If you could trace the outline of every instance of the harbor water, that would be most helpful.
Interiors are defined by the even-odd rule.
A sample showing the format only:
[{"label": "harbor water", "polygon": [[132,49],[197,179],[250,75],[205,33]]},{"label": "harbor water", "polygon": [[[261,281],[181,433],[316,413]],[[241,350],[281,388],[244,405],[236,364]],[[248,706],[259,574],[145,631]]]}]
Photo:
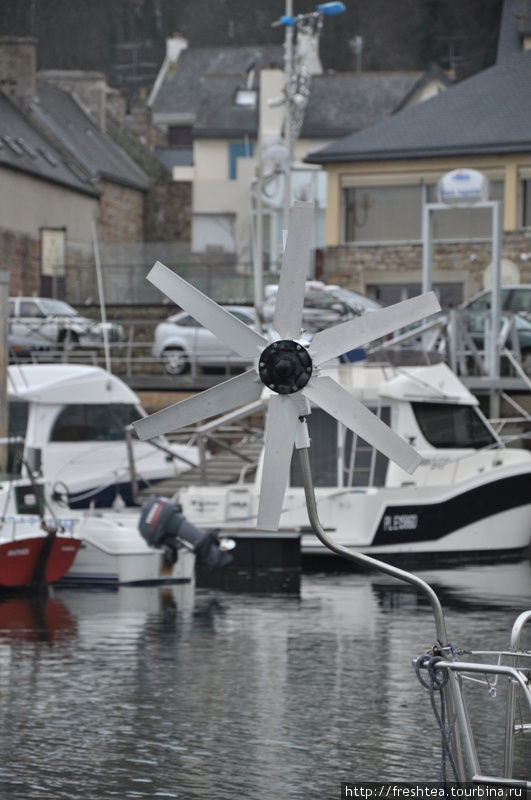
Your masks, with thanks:
[{"label": "harbor water", "polygon": [[[411,660],[430,648],[436,640],[430,606],[412,590],[388,578],[364,573],[304,574],[299,597],[238,594],[182,586],[122,588],[118,591],[54,590],[47,599],[5,598],[0,603],[0,799],[5,800],[106,800],[110,798],[194,798],[282,800],[286,798],[339,798],[341,781],[438,781],[440,766],[440,736],[427,692],[417,680]],[[529,560],[512,564],[473,566],[419,573],[434,584],[444,605],[450,639],[458,648],[488,650],[507,647],[514,618],[531,604],[531,566]],[[467,693],[483,773],[501,769],[505,687],[472,683]],[[530,777],[530,745],[517,740],[515,777]],[[531,631],[523,644],[531,646]]]}]

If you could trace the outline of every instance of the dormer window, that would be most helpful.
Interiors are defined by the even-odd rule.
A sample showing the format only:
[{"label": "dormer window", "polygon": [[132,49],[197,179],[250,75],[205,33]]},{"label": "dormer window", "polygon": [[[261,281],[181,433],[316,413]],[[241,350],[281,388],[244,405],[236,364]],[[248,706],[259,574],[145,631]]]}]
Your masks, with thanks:
[{"label": "dormer window", "polygon": [[257,89],[241,88],[236,90],[233,102],[238,107],[252,109],[256,108],[257,102]]}]

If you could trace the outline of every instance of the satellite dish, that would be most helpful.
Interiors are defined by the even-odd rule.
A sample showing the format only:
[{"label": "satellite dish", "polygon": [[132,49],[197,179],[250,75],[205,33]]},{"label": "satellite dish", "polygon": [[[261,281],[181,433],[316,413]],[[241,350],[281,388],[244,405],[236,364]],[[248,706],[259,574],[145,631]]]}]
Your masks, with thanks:
[{"label": "satellite dish", "polygon": [[[510,259],[502,258],[500,262],[500,282],[502,286],[507,285],[519,285],[521,282],[521,274],[518,265]],[[484,271],[483,274],[483,289],[490,289],[492,286],[492,277],[493,265],[491,261],[490,263]]]},{"label": "satellite dish", "polygon": [[148,439],[198,422],[259,398],[264,390],[270,391],[265,428],[265,451],[257,523],[258,529],[277,530],[280,518],[294,444],[301,419],[310,413],[313,402],[407,471],[412,473],[422,460],[417,452],[331,377],[320,374],[320,369],[327,361],[441,310],[433,291],[364,315],[316,333],[309,345],[300,339],[307,268],[309,263],[313,208],[313,203],[296,202],[292,208],[273,321],[276,336],[268,338],[250,328],[158,261],[147,276],[153,284],[244,358],[253,361],[253,367],[240,375],[135,422],[134,426],[140,439]]}]

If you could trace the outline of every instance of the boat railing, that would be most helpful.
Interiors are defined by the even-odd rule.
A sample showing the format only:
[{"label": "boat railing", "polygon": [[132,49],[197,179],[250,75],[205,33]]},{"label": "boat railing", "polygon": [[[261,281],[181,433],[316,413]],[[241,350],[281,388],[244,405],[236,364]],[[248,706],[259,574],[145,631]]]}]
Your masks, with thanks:
[{"label": "boat railing", "polygon": [[[451,696],[461,737],[461,754],[463,758],[461,769],[467,782],[525,788],[531,788],[531,782],[513,779],[514,745],[515,734],[525,735],[531,728],[531,722],[523,722],[524,708],[531,720],[531,684],[530,680],[531,652],[521,650],[521,635],[524,627],[531,619],[531,610],[520,613],[512,628],[509,650],[473,651],[463,654],[454,651],[452,660],[440,655],[425,654],[414,660],[415,668],[421,684],[432,693],[446,688]],[[505,718],[501,726],[504,730],[503,772],[501,776],[486,775],[481,769],[473,734],[466,710],[464,687],[468,681],[485,685],[490,697],[495,697],[500,687],[499,679],[507,679]],[[495,659],[495,663],[472,660],[460,660],[461,655],[473,659],[478,657]],[[517,707],[522,721],[516,722]],[[522,699],[518,707],[518,697]],[[501,662],[508,659],[507,665]]]},{"label": "boat railing", "polygon": [[[397,331],[390,339],[377,341],[366,347],[368,357],[397,364],[428,364],[445,360],[456,374],[475,387],[476,383],[488,380],[490,372],[490,316],[488,312],[472,313],[462,309],[450,309],[423,323]],[[153,319],[121,320],[127,332],[125,341],[109,343],[110,363],[112,371],[136,388],[154,386],[206,388],[245,368],[236,357],[224,356],[219,360],[216,370],[203,368],[204,352],[188,352],[185,372],[175,375],[166,373],[162,358],[153,358]],[[504,312],[497,343],[502,363],[502,378],[531,391],[531,349],[522,346],[515,315]],[[49,350],[35,350],[18,359],[18,363],[34,362],[85,363],[106,367],[106,355],[102,342],[86,346],[60,346],[53,343]]]},{"label": "boat railing", "polygon": [[[490,328],[490,312],[472,312],[462,309],[450,309],[419,325],[413,325],[398,331],[389,339],[371,344],[366,348],[369,356],[373,358],[388,355],[395,363],[410,362],[412,356],[416,351],[418,363],[432,363],[438,359],[445,360],[454,372],[461,377],[477,376],[486,377],[490,374],[490,349],[489,344],[492,334]],[[522,347],[517,324],[518,315],[504,312],[497,342],[500,355],[507,361],[506,372],[511,372],[523,382],[526,387],[531,388],[531,380],[528,374],[531,370],[531,362],[529,358],[531,348]]]}]

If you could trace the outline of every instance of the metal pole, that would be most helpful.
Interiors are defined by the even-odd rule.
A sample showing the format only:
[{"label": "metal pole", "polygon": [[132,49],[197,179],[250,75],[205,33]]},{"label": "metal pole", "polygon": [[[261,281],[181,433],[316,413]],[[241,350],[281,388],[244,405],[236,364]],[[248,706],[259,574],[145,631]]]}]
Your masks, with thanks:
[{"label": "metal pole", "polygon": [[[500,354],[499,339],[501,319],[501,223],[500,204],[497,200],[489,204],[492,209],[492,254],[491,321],[491,326],[489,368],[489,375],[495,382],[500,376]],[[490,397],[490,418],[498,418],[500,414],[500,400],[499,391],[493,386]]]},{"label": "metal pole", "polygon": [[[5,440],[8,432],[7,385],[8,351],[8,309],[9,275],[9,271],[0,271],[0,440]],[[8,445],[3,441],[0,445],[0,473],[5,473],[7,470],[7,459]]]},{"label": "metal pole", "polygon": [[137,502],[138,493],[139,487],[135,464],[133,443],[132,436],[135,429],[130,425],[125,427],[125,437],[128,463],[131,489],[131,494],[133,505]]},{"label": "metal pole", "polygon": [[424,202],[422,210],[422,240],[423,244],[422,263],[422,292],[425,293],[431,291],[432,285],[432,228],[431,205]]},{"label": "metal pole", "polygon": [[[510,679],[507,696],[506,725],[505,730],[504,753],[504,777],[508,778],[512,778],[513,770],[514,748],[514,727],[516,704],[515,686],[513,681]],[[531,618],[531,611],[526,611],[521,613],[514,623],[512,631],[510,645],[516,652],[520,647],[520,639],[522,628]],[[517,654],[511,658],[513,668],[517,662]]]},{"label": "metal pole", "polygon": [[263,331],[262,318],[263,290],[263,208],[262,185],[263,176],[262,155],[260,150],[258,165],[258,173],[256,185],[257,194],[256,201],[256,230],[254,260],[254,304],[256,316],[257,327],[259,332]]},{"label": "metal pole", "polygon": [[92,221],[92,229],[94,253],[98,287],[103,333],[103,338],[105,357],[106,368],[109,373],[111,370],[111,363],[106,320],[106,314],[102,275],[100,257],[96,229],[94,221]]},{"label": "metal pole", "polygon": [[[285,107],[285,137],[289,152],[289,158],[285,168],[284,205],[283,225],[285,230],[288,229],[290,205],[291,205],[291,171],[294,152],[294,145],[292,133],[291,108],[291,104],[293,100],[292,93],[293,67],[293,38],[294,28],[288,25],[285,29],[284,56],[285,79],[286,91],[287,93]],[[285,5],[285,12],[286,16],[293,16],[293,0],[286,0]]]},{"label": "metal pole", "polygon": [[[312,529],[317,538],[334,553],[362,566],[384,573],[414,586],[429,601],[434,617],[437,640],[441,648],[448,648],[448,639],[444,614],[438,597],[430,585],[415,575],[369,556],[336,544],[326,533],[319,520],[310,466],[309,447],[303,446],[298,449],[308,514]],[[462,761],[461,737],[465,742],[465,756],[470,770],[477,766],[477,759],[470,728],[460,692],[459,680],[455,675],[456,681],[450,682],[451,693],[446,695],[447,708],[450,718],[456,713],[460,726],[453,732],[458,779],[464,781],[464,767]],[[300,438],[304,442],[304,435]]]},{"label": "metal pole", "polygon": [[435,618],[436,633],[439,644],[443,648],[448,645],[446,626],[443,611],[439,600],[433,589],[424,581],[415,575],[369,556],[336,544],[325,532],[319,520],[311,472],[309,454],[309,448],[303,447],[298,450],[308,513],[312,530],[320,541],[333,552],[357,564],[374,569],[411,584],[423,594],[430,604]]}]

